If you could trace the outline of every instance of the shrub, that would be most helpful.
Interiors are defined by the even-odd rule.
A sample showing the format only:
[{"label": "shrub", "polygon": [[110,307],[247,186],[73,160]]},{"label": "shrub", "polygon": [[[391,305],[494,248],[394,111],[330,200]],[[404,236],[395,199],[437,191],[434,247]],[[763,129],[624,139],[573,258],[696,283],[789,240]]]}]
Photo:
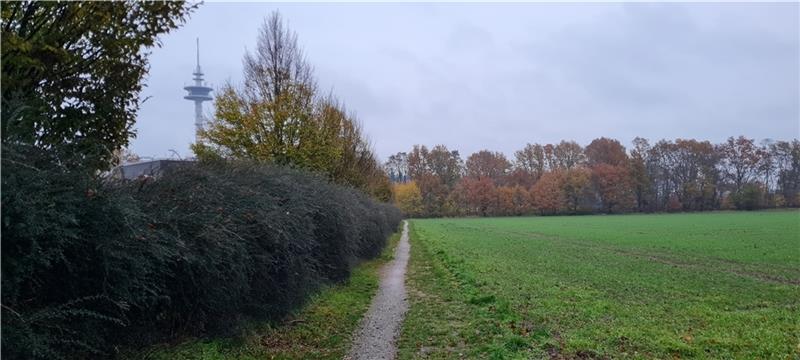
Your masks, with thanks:
[{"label": "shrub", "polygon": [[197,334],[233,330],[243,318],[277,319],[302,303],[321,284],[343,280],[359,260],[377,255],[400,221],[399,209],[373,201],[357,190],[334,185],[317,176],[297,170],[244,163],[197,163],[170,169],[155,180],[116,183],[100,179],[87,171],[62,168],[45,154],[32,149],[3,148],[2,290],[3,358],[42,358],[108,356],[116,344],[145,344],[181,334]]},{"label": "shrub", "polygon": [[740,191],[731,195],[731,199],[738,210],[755,210],[764,207],[763,197],[764,198],[763,192],[764,193],[763,189],[759,184],[749,183],[741,187]]}]

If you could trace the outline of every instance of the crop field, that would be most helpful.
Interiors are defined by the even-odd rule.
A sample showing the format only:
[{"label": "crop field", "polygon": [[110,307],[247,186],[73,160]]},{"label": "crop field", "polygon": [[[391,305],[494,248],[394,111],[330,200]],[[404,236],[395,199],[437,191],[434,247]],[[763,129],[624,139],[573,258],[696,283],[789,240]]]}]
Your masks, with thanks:
[{"label": "crop field", "polygon": [[798,358],[800,349],[800,211],[769,211],[761,212],[724,212],[687,214],[412,220],[412,251],[408,282],[411,306],[399,342],[400,358],[775,358]]}]

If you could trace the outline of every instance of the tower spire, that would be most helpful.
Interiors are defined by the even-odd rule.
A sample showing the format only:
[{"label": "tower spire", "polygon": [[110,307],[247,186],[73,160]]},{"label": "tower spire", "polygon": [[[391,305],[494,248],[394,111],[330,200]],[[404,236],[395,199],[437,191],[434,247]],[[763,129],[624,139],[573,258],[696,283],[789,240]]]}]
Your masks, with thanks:
[{"label": "tower spire", "polygon": [[212,100],[210,93],[213,89],[203,82],[203,75],[199,62],[199,36],[196,40],[196,68],[193,74],[194,85],[185,86],[184,89],[189,93],[183,98],[194,102],[195,108],[195,121],[196,133],[198,133],[202,130],[204,121],[202,111],[202,104],[203,102]]}]

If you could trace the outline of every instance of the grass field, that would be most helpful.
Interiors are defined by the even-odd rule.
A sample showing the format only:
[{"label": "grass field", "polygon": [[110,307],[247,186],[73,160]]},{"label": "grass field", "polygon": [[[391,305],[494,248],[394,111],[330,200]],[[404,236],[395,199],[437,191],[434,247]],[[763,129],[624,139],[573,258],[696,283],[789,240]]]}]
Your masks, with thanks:
[{"label": "grass field", "polygon": [[765,212],[727,212],[692,214],[412,220],[412,253],[408,281],[411,306],[400,341],[400,358],[747,358],[800,358],[800,211],[769,211]]}]

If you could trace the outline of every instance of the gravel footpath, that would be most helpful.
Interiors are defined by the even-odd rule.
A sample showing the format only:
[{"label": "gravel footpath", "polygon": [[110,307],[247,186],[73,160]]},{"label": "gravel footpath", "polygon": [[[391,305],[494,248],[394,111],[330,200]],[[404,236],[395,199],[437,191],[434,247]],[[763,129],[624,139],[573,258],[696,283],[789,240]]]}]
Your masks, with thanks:
[{"label": "gravel footpath", "polygon": [[355,333],[354,341],[349,353],[345,358],[349,360],[365,359],[369,360],[386,359],[394,359],[397,351],[395,340],[399,334],[408,305],[406,297],[405,276],[409,256],[408,223],[404,222],[403,232],[392,261],[383,267],[381,271],[381,280],[378,294],[374,297],[369,310],[361,322],[359,330]]}]

